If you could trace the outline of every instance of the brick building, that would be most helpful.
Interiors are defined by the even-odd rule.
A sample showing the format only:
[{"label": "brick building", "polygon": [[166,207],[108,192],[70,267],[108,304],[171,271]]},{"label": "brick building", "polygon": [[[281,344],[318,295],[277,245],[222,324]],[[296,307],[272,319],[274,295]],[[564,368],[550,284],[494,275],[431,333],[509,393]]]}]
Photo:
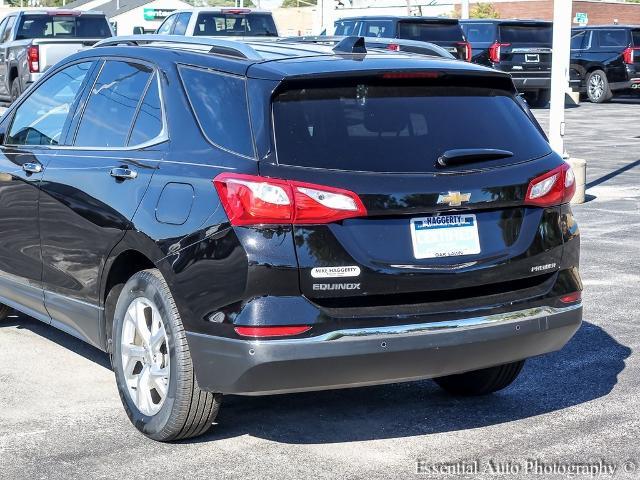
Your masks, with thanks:
[{"label": "brick building", "polygon": [[[640,24],[640,3],[626,3],[622,1],[573,0],[573,17],[578,12],[588,13],[588,25],[619,23],[624,24]],[[508,1],[494,1],[486,0],[481,3],[491,3],[500,14],[500,18],[531,18],[553,20],[553,6],[554,0],[530,0]],[[456,4],[456,10],[459,12],[460,6]],[[471,7],[476,2],[471,1]]]}]

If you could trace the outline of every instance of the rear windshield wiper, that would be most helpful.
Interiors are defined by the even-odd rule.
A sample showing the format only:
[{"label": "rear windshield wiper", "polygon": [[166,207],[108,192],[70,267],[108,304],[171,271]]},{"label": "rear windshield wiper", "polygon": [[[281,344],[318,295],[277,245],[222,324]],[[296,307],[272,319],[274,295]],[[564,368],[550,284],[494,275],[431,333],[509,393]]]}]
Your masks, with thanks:
[{"label": "rear windshield wiper", "polygon": [[437,165],[440,167],[449,167],[463,164],[483,161],[488,160],[493,160],[512,157],[513,153],[509,151],[496,149],[485,149],[480,148],[476,149],[454,149],[445,151],[437,160]]}]

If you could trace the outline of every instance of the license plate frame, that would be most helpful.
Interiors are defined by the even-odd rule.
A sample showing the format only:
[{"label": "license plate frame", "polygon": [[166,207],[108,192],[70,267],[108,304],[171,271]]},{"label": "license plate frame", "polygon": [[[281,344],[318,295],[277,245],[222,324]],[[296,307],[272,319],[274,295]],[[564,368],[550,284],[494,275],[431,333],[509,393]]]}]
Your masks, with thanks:
[{"label": "license plate frame", "polygon": [[442,215],[414,218],[410,219],[410,229],[414,258],[419,259],[425,259],[454,257],[479,254],[481,251],[478,228],[477,218],[475,214],[454,214],[450,215]]},{"label": "license plate frame", "polygon": [[540,63],[540,55],[538,54],[525,54],[525,62],[528,63]]}]

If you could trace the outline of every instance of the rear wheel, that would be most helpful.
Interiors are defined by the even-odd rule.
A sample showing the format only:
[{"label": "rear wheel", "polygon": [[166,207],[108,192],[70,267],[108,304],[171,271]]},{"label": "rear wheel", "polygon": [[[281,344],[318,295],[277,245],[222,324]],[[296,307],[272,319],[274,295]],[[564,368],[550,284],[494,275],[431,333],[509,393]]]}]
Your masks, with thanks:
[{"label": "rear wheel", "polygon": [[515,380],[521,371],[525,361],[520,361],[488,368],[464,373],[436,378],[434,380],[439,386],[449,393],[457,395],[472,396],[484,395],[498,391],[505,388]]},{"label": "rear wheel", "polygon": [[543,108],[548,106],[550,100],[551,94],[551,90],[548,89],[544,90],[539,90],[536,95],[531,95],[531,97],[526,99],[531,107],[536,108]]},{"label": "rear wheel", "polygon": [[18,79],[19,78],[14,78],[11,84],[11,90],[10,95],[11,101],[12,103],[17,100],[21,93],[20,83]]},{"label": "rear wheel", "polygon": [[8,317],[12,312],[12,308],[2,304],[0,304],[0,321],[6,320]]},{"label": "rear wheel", "polygon": [[205,433],[211,426],[218,412],[222,395],[202,391],[197,384],[183,326],[173,298],[163,277],[156,268],[139,272],[132,276],[121,291],[115,308],[113,326],[113,364],[118,388],[123,405],[133,425],[145,435],[157,441],[168,441],[189,438]]},{"label": "rear wheel", "polygon": [[596,70],[589,73],[586,80],[587,88],[587,98],[593,103],[602,103],[612,99],[612,93],[605,73],[601,70]]}]

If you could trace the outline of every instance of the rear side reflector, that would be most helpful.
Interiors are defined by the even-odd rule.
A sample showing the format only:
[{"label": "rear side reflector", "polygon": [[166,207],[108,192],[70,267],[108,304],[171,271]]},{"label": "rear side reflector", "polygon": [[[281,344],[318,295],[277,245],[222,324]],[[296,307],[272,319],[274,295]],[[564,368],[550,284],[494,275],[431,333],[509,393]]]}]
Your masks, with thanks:
[{"label": "rear side reflector", "polygon": [[581,292],[577,291],[579,292],[574,292],[560,297],[560,301],[563,303],[567,303],[568,304],[577,302],[581,300]]},{"label": "rear side reflector", "polygon": [[217,176],[213,182],[217,190],[222,204],[232,225],[287,224],[325,224],[349,218],[366,216],[367,212],[358,195],[348,190],[296,181],[276,179],[250,175],[224,173]]},{"label": "rear side reflector", "polygon": [[263,338],[268,337],[280,337],[297,335],[306,332],[311,329],[311,326],[279,326],[275,327],[263,326],[258,327],[235,327],[234,329],[238,335],[255,338],[259,337]]},{"label": "rear side reflector", "polygon": [[575,177],[571,168],[567,163],[563,163],[562,165],[548,172],[533,179],[528,186],[524,204],[544,207],[558,205],[569,202],[575,193]]}]

